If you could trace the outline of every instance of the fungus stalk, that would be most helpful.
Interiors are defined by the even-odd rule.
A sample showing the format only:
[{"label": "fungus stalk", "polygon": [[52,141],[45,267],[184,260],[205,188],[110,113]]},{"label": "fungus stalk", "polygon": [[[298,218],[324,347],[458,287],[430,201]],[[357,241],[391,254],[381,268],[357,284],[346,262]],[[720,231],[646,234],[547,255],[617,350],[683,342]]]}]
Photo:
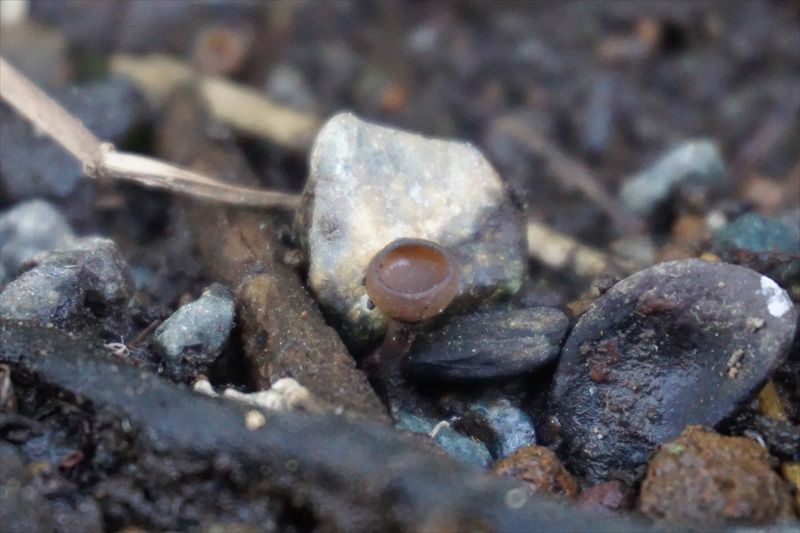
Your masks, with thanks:
[{"label": "fungus stalk", "polygon": [[447,308],[458,292],[458,274],[457,261],[447,250],[434,242],[418,239],[398,239],[389,244],[374,256],[367,268],[365,282],[367,294],[376,307],[389,318],[387,329],[383,343],[365,359],[363,366],[386,401],[390,403],[396,386],[402,379],[400,369],[401,360],[408,352],[421,325]]}]

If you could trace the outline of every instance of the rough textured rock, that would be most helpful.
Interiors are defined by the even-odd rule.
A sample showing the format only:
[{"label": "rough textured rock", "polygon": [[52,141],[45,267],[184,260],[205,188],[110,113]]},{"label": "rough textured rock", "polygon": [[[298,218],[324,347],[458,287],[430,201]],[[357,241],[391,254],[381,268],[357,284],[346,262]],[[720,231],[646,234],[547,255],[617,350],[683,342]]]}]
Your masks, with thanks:
[{"label": "rough textured rock", "polygon": [[234,296],[228,288],[221,284],[215,283],[204,290],[200,298],[179,308],[157,328],[154,334],[154,341],[167,357],[172,360],[179,360],[190,354],[199,362],[208,363],[217,358],[228,341],[234,322],[235,315]]},{"label": "rough textured rock", "polygon": [[133,283],[131,273],[116,244],[106,238],[88,237],[73,242],[68,249],[41,252],[26,261],[23,266],[29,270],[7,285],[0,295],[0,316],[10,319],[29,320],[63,326],[69,324],[90,323],[94,318],[108,315],[113,308],[119,308],[128,302],[133,292]]},{"label": "rough textured rock", "polygon": [[363,282],[366,267],[373,255],[396,238],[421,238],[434,241],[451,249],[460,262],[460,292],[451,308],[458,309],[489,297],[498,298],[513,294],[522,284],[525,271],[524,234],[519,213],[509,204],[505,187],[486,159],[473,147],[465,143],[434,139],[365,122],[350,114],[339,114],[328,121],[318,135],[310,156],[310,171],[304,194],[306,204],[298,220],[309,260],[308,282],[321,304],[342,321],[346,335],[354,345],[377,339],[385,330],[386,318],[369,304]]},{"label": "rough textured rock", "polygon": [[577,506],[584,510],[592,512],[596,514],[607,514],[629,510],[633,507],[636,495],[633,489],[621,481],[617,480],[612,480],[592,486],[581,492],[576,502]]},{"label": "rough textured rock", "polygon": [[73,264],[45,264],[26,272],[7,285],[0,295],[0,317],[7,319],[25,320],[62,325],[80,317],[84,312],[87,294],[87,288],[92,286],[95,280],[82,268]]},{"label": "rough textured rock", "polygon": [[18,275],[24,262],[37,253],[48,250],[65,248],[71,245],[75,237],[67,221],[55,207],[43,200],[37,199],[20,203],[0,215],[0,285],[11,280]]},{"label": "rough textured rock", "polygon": [[679,188],[687,190],[696,189],[700,191],[720,184],[726,171],[726,167],[718,148],[713,142],[706,140],[695,140],[683,143],[670,151],[648,168],[628,179],[620,191],[621,200],[632,211],[641,215],[650,215],[664,202],[675,189]]},{"label": "rough textured rock", "polygon": [[428,435],[452,458],[462,463],[470,464],[485,468],[491,464],[492,458],[486,446],[480,442],[457,432],[447,422],[441,425],[435,420],[419,416],[406,412],[400,412],[397,417],[398,421],[395,428]]},{"label": "rough textured rock", "polygon": [[662,446],[648,465],[647,475],[641,487],[639,510],[653,518],[704,529],[736,525],[764,525],[793,518],[791,498],[782,478],[771,469],[768,452],[754,441],[746,438],[722,436],[699,426],[690,426],[676,439]]},{"label": "rough textured rock", "polygon": [[530,308],[517,310],[476,313],[454,318],[442,328],[420,335],[416,340],[405,362],[405,368],[408,373],[420,379],[433,380],[473,380],[512,377],[527,373],[553,361],[557,356],[569,322],[565,314],[553,308]]},{"label": "rough textured rock", "polygon": [[529,446],[518,450],[514,453],[494,466],[493,471],[500,475],[518,478],[535,492],[541,492],[562,496],[572,499],[578,494],[578,485],[574,479],[552,451],[542,446]]},{"label": "rough textured rock", "polygon": [[26,262],[24,266],[28,268],[46,264],[76,265],[88,272],[94,281],[90,291],[94,303],[106,306],[118,305],[127,302],[134,292],[133,278],[130,269],[118,247],[112,240],[99,237],[88,237],[77,240],[66,249],[45,251],[35,255]]},{"label": "rough textured rock", "polygon": [[631,472],[645,465],[651,452],[660,444],[674,438],[689,424],[715,425],[753,397],[786,356],[794,335],[797,313],[787,294],[773,280],[738,266],[690,259],[656,265],[621,281],[592,304],[573,329],[564,345],[550,398],[550,411],[560,422],[566,460],[576,472],[595,481],[606,480],[613,471]]},{"label": "rough textured rock", "polygon": [[513,405],[506,399],[482,400],[471,406],[467,412],[459,421],[456,426],[459,430],[484,442],[495,459],[503,459],[520,448],[536,444],[536,434],[533,421],[525,412]]}]

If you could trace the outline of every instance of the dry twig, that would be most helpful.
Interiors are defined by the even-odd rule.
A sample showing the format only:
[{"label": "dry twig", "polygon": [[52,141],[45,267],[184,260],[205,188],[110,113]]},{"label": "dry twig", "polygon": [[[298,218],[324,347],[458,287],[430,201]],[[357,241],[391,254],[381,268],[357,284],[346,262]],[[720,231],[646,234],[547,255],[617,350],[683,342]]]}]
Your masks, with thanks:
[{"label": "dry twig", "polygon": [[546,225],[533,220],[528,220],[526,229],[528,245],[528,255],[548,267],[557,270],[566,269],[580,277],[591,278],[606,274],[628,274],[637,270],[636,266],[621,258],[608,255],[601,251],[582,244],[566,234],[561,233]]},{"label": "dry twig", "polygon": [[567,186],[579,190],[589,199],[597,204],[608,216],[622,233],[633,233],[639,230],[641,226],[640,220],[626,209],[623,205],[606,191],[587,167],[582,163],[566,154],[542,134],[513,117],[509,117],[498,123],[502,131],[521,143],[528,149],[544,158],[549,166],[552,173]]},{"label": "dry twig", "polygon": [[150,187],[163,189],[223,203],[246,206],[297,208],[301,202],[298,195],[253,188],[241,187],[221,182],[198,173],[189,171],[149,157],[116,151],[111,144],[102,142],[78,120],[0,56],[0,95],[2,99],[44,133],[54,140],[83,165],[83,172],[90,178],[109,177],[131,181]]},{"label": "dry twig", "polygon": [[199,74],[190,65],[170,57],[156,54],[141,58],[120,54],[111,58],[111,71],[128,78],[141,90],[152,104],[158,107],[164,104],[166,97],[177,87],[190,81],[196,84],[213,117],[238,131],[264,139],[289,150],[302,151],[308,150],[322,122],[316,117],[276,103],[257,90],[221,78]]}]

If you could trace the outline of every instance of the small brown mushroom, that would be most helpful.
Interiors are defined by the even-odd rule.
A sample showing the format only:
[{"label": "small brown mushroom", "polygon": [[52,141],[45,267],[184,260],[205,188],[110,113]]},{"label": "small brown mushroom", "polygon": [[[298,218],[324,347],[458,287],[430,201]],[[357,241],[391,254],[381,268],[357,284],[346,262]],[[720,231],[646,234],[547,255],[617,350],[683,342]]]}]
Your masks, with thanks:
[{"label": "small brown mushroom", "polygon": [[364,361],[363,366],[370,375],[379,391],[392,409],[392,392],[400,380],[400,360],[408,351],[414,338],[414,325],[440,314],[452,302],[458,291],[458,267],[456,259],[445,248],[428,240],[404,238],[393,241],[374,256],[367,268],[365,282],[367,294],[376,307],[390,318],[384,342]]},{"label": "small brown mushroom", "polygon": [[446,249],[433,242],[420,239],[404,239],[396,239],[375,255],[368,266],[366,274],[366,290],[371,301],[383,312],[392,319],[404,322],[420,322],[441,313],[452,301],[458,290],[458,273],[455,259]]}]

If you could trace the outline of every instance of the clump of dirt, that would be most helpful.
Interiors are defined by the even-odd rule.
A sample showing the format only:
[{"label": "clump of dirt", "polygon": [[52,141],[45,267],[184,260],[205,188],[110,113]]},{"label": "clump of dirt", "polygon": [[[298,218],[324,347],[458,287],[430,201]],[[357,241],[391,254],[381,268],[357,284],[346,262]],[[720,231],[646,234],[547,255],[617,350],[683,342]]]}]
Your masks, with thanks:
[{"label": "clump of dirt", "polygon": [[549,493],[562,496],[571,499],[578,495],[578,486],[575,480],[552,451],[542,446],[530,446],[521,449],[495,465],[494,472],[504,476],[516,477],[526,483],[534,492]]},{"label": "clump of dirt", "polygon": [[695,527],[716,527],[747,524],[755,525],[793,518],[792,503],[786,486],[778,474],[772,470],[769,453],[755,441],[747,438],[723,436],[699,426],[689,426],[678,438],[662,446],[649,464],[646,477],[641,488],[639,509],[648,516],[677,524],[691,525]]}]

